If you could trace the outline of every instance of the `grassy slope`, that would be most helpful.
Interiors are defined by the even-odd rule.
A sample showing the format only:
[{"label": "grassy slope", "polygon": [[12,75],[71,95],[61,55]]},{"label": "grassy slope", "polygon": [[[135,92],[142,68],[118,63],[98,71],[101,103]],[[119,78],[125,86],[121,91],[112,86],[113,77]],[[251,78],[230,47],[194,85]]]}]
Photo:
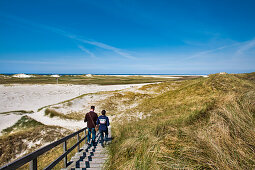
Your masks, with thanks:
[{"label": "grassy slope", "polygon": [[[56,126],[48,126],[36,121],[28,116],[23,116],[19,121],[12,126],[3,130],[3,136],[0,136],[0,166],[2,166],[9,162],[13,161],[21,156],[15,157],[23,153],[28,154],[41,147],[45,144],[48,144],[57,140],[72,133],[72,131]],[[61,144],[56,147],[42,155],[38,159],[38,169],[42,169],[46,167],[50,163],[59,157],[63,152],[63,145]],[[72,147],[77,141],[76,136],[68,140],[67,144],[67,148]],[[68,161],[73,156],[77,151],[76,147],[72,152],[68,154]],[[61,169],[63,166],[63,161],[62,161],[56,165],[53,169]],[[29,163],[28,163],[23,166],[18,169],[28,169]],[[80,133],[80,138],[84,138],[84,133]],[[80,145],[81,146],[85,144],[84,140]],[[31,146],[27,143],[34,144]]]},{"label": "grassy slope", "polygon": [[[254,97],[254,82],[255,78],[254,73],[250,74],[228,75],[211,75],[209,79],[200,79],[181,82],[172,81],[153,85],[145,85],[141,89],[149,92],[153,91],[157,94],[142,94],[134,92],[117,93],[105,100],[101,102],[102,107],[112,111],[116,114],[124,113],[118,109],[123,105],[127,106],[134,103],[141,103],[134,109],[126,109],[125,113],[127,117],[138,112],[153,115],[143,120],[130,122],[124,126],[115,122],[113,131],[116,139],[110,149],[110,159],[108,165],[108,169],[159,169],[180,168],[184,167],[193,168],[217,168],[246,169],[254,166]],[[33,129],[29,125],[25,130],[4,136],[0,138],[0,144],[14,145],[21,149],[24,146],[12,141],[21,141],[20,139],[31,139],[41,133],[45,128],[52,129],[56,127],[37,126]],[[40,157],[40,163],[39,167],[45,167],[49,161],[48,158],[54,159],[63,151],[61,146]],[[1,154],[11,152],[8,150],[3,150],[3,148],[10,148],[3,145],[0,148]],[[59,135],[58,130],[48,134],[48,137]],[[62,166],[62,161],[57,167],[58,170]],[[75,138],[69,145],[75,142]],[[53,116],[58,116],[58,114],[53,114]],[[12,131],[17,128],[13,127]],[[27,169],[27,165],[23,169]]]},{"label": "grassy slope", "polygon": [[[41,147],[43,144],[52,142],[65,136],[72,133],[71,131],[55,126],[47,126],[27,116],[23,116],[19,121],[12,126],[3,130],[2,132],[4,135],[0,137],[0,166],[1,166],[15,159],[17,159],[16,155],[19,155],[23,153],[27,154]],[[54,149],[39,157],[38,165],[39,169],[41,169],[50,163],[48,161],[52,161],[63,153],[62,144]],[[67,143],[69,148],[75,143],[76,139],[74,138]],[[18,169],[28,169],[28,164],[26,165]],[[62,162],[56,166],[59,170],[62,166]],[[74,155],[75,151],[69,154],[69,158]],[[34,144],[31,147],[28,143]]]},{"label": "grassy slope", "polygon": [[3,135],[4,134],[8,134],[12,132],[12,133],[16,131],[21,131],[26,129],[35,127],[39,126],[43,126],[43,124],[39,122],[38,122],[31,118],[25,115],[26,116],[22,116],[21,119],[20,119],[12,126],[2,130]]},{"label": "grassy slope", "polygon": [[[176,85],[169,84],[169,90],[155,97],[147,98],[135,108],[138,112],[142,112],[146,114],[151,114],[151,117],[138,121],[115,123],[113,127],[114,141],[109,149],[110,153],[110,158],[106,168],[111,169],[169,169],[173,168],[212,169],[255,169],[255,156],[254,152],[255,148],[255,93],[254,72],[253,74],[233,75],[212,75],[208,78],[204,78],[180,82]],[[160,85],[151,85],[152,88]]]}]

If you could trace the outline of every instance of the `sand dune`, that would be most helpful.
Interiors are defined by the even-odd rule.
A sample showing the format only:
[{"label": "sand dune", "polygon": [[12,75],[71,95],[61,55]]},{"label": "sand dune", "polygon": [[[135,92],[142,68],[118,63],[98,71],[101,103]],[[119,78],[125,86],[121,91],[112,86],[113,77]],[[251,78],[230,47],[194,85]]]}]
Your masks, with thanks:
[{"label": "sand dune", "polygon": [[[17,115],[11,111],[15,111],[20,110],[31,111],[35,112],[27,115],[40,122],[47,125],[54,125],[64,127],[70,129],[77,129],[87,126],[83,121],[68,120],[64,120],[59,118],[51,118],[44,115],[44,109],[38,112],[37,110],[42,107],[59,103],[60,102],[71,99],[83,94],[94,93],[102,91],[112,91],[126,89],[132,87],[140,87],[146,84],[115,85],[59,85],[55,85],[49,84],[51,85],[0,85],[0,114],[0,131],[6,128],[11,126],[21,118],[21,115]],[[64,113],[71,110],[76,111],[81,110],[84,105],[88,105],[87,112],[89,109],[89,103],[97,99],[91,99],[85,96],[80,102],[80,100],[73,104],[73,107],[67,108],[63,108],[62,112]],[[8,115],[2,113],[4,112],[9,112]]]},{"label": "sand dune", "polygon": [[102,91],[110,91],[119,90],[127,88],[134,86],[142,86],[142,84],[132,85],[104,85],[106,86],[100,85],[56,85],[51,84],[47,85],[0,85],[0,113],[13,111],[20,110],[30,110],[37,111],[37,109],[45,106],[53,104],[73,98],[83,94],[90,93],[94,93]]}]

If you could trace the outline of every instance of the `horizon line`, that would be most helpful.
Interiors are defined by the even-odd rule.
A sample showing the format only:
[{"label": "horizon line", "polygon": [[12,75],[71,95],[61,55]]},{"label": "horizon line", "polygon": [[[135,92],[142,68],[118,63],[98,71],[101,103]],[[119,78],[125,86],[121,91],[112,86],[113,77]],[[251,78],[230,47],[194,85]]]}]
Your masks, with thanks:
[{"label": "horizon line", "polygon": [[98,75],[202,75],[215,74],[213,73],[93,73],[95,74],[91,73],[24,73],[26,72],[22,73],[17,73],[18,72],[14,73],[0,73],[0,74],[5,75],[23,74],[34,75],[51,75],[55,74],[62,75],[83,75],[87,74]]}]

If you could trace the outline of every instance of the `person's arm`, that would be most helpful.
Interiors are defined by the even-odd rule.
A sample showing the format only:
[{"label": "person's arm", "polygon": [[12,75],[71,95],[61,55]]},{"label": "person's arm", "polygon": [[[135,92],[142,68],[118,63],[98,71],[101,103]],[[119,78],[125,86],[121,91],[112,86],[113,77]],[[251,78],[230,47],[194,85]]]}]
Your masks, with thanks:
[{"label": "person's arm", "polygon": [[108,116],[107,119],[107,126],[111,125],[110,124]]},{"label": "person's arm", "polygon": [[99,117],[96,122],[96,125],[100,124],[99,123]]},{"label": "person's arm", "polygon": [[84,120],[84,122],[87,122],[88,121],[87,116],[87,115],[86,113]]}]

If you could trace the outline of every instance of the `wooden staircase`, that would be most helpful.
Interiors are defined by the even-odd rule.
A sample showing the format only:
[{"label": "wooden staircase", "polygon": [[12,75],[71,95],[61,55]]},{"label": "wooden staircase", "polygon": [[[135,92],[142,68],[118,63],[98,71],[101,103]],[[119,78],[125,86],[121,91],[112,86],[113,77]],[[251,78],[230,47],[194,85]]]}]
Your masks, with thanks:
[{"label": "wooden staircase", "polygon": [[109,127],[109,132],[107,144],[104,145],[104,148],[99,141],[99,136],[101,135],[97,135],[95,145],[93,146],[86,144],[82,147],[81,148],[79,152],[78,152],[73,156],[68,164],[67,168],[63,168],[60,170],[99,170],[103,169],[105,161],[106,161],[108,156],[107,153],[106,148],[108,143],[111,142],[111,132]]}]

